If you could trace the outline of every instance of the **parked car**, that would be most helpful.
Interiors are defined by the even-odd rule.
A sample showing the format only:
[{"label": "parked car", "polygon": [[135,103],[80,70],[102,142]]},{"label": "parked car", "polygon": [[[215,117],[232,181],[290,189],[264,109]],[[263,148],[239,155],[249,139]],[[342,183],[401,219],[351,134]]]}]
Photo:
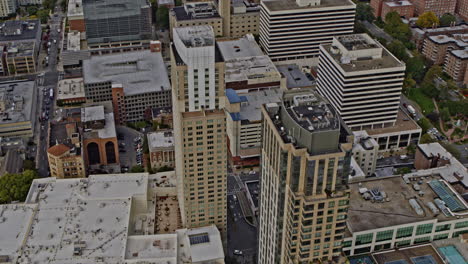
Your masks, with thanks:
[{"label": "parked car", "polygon": [[236,255],[243,255],[243,252],[240,250],[234,250],[233,254]]}]

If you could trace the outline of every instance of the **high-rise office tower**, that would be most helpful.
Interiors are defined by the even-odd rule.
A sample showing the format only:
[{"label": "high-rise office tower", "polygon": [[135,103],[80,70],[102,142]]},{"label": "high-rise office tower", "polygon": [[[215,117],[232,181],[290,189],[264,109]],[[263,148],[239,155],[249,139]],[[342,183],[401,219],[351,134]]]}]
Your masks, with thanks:
[{"label": "high-rise office tower", "polygon": [[319,44],[331,43],[333,36],[353,33],[356,5],[350,0],[271,0],[271,1],[261,1],[260,21],[259,28],[260,44],[273,61],[297,60],[317,58],[319,53]]},{"label": "high-rise office tower", "polygon": [[226,127],[224,108],[224,63],[216,46],[213,28],[210,26],[174,27],[173,36],[174,40],[171,50],[171,68],[174,126],[176,169],[179,201],[181,208],[183,224],[189,228],[215,224],[223,235],[226,231],[226,206],[227,162]]},{"label": "high-rise office tower", "polygon": [[330,259],[341,254],[341,241],[344,235],[349,197],[349,190],[347,183],[351,155],[352,143],[349,131],[331,105],[311,90],[285,91],[282,102],[266,104],[261,110],[264,117],[263,133],[259,236],[259,264],[286,263],[307,263],[321,259]]},{"label": "high-rise office tower", "polygon": [[331,44],[321,45],[318,69],[317,87],[320,94],[327,98],[341,116],[346,124],[353,130],[362,130],[395,126],[405,71],[405,64],[399,60],[381,45],[366,34],[353,34],[335,37]]}]

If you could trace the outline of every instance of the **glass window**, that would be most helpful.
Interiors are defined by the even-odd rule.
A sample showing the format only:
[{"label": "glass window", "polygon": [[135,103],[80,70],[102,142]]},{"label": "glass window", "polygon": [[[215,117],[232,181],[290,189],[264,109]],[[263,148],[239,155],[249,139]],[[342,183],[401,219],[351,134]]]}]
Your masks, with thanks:
[{"label": "glass window", "polygon": [[409,227],[399,228],[397,231],[396,238],[408,237],[412,236],[413,231],[413,227],[411,226]]},{"label": "glass window", "polygon": [[358,235],[356,238],[356,243],[354,244],[358,245],[367,244],[372,242],[373,237],[373,233],[368,234]]},{"label": "glass window", "polygon": [[442,225],[436,226],[436,232],[448,230],[451,228],[451,224],[444,224],[446,225]]},{"label": "glass window", "polygon": [[463,221],[465,222],[460,222],[455,224],[455,228],[459,228],[468,227],[468,221]]},{"label": "glass window", "polygon": [[433,224],[425,224],[417,226],[416,235],[427,234],[432,232]]},{"label": "glass window", "polygon": [[421,243],[430,241],[430,237],[422,237],[420,238],[416,238],[414,241],[414,243]]},{"label": "glass window", "polygon": [[393,236],[394,231],[392,230],[388,230],[386,231],[378,232],[376,236],[376,241],[382,241],[391,240]]}]

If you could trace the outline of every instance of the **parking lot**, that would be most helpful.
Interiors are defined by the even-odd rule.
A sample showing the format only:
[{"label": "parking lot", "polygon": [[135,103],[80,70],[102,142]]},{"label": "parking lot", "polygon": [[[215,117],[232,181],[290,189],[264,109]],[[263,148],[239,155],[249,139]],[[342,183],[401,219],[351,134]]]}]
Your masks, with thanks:
[{"label": "parking lot", "polygon": [[[139,144],[141,147],[143,143],[143,135],[137,131],[130,128],[121,126],[116,127],[118,138],[119,146],[120,164],[121,162],[122,171],[130,170],[133,166],[138,165],[137,158],[137,149],[135,149],[135,139],[141,136],[141,140]],[[141,151],[142,153],[142,148]]]}]

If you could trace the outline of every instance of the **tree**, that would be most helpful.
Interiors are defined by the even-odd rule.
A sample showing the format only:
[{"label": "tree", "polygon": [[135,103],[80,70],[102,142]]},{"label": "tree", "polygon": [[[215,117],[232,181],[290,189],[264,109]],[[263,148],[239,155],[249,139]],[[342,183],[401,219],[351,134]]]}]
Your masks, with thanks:
[{"label": "tree", "polygon": [[460,152],[454,145],[445,143],[441,143],[442,146],[456,158],[459,159],[461,158],[461,154]]},{"label": "tree", "polygon": [[436,139],[432,138],[432,136],[426,133],[427,134],[422,135],[420,140],[420,144],[424,144],[431,143],[435,142],[435,140]]},{"label": "tree", "polygon": [[418,27],[425,28],[431,27],[439,25],[439,20],[437,16],[436,16],[434,12],[425,12],[419,16],[417,22],[416,20],[416,24]]},{"label": "tree", "polygon": [[424,77],[426,67],[425,64],[425,60],[423,56],[422,55],[418,55],[408,59],[406,63],[406,71],[407,75],[411,73],[412,79],[413,77],[416,82],[421,82]]},{"label": "tree", "polygon": [[413,79],[411,74],[407,74],[406,78],[404,79],[403,86],[403,90],[405,94],[409,94],[410,89],[415,88],[416,86],[416,81]]},{"label": "tree", "polygon": [[414,154],[416,150],[416,146],[412,143],[405,149],[407,150],[407,154],[412,155]]},{"label": "tree", "polygon": [[432,112],[426,115],[428,116],[426,116],[431,122],[435,123],[439,122],[439,118],[440,118],[439,114],[436,112]]},{"label": "tree", "polygon": [[432,129],[432,125],[429,120],[423,117],[424,118],[422,118],[417,122],[418,124],[421,128],[423,133],[426,133],[431,127]]},{"label": "tree", "polygon": [[35,162],[31,160],[26,159],[25,161],[24,159],[23,165],[23,169],[26,170],[36,170]]},{"label": "tree", "polygon": [[447,13],[443,15],[442,16],[440,19],[440,25],[443,26],[449,26],[454,22],[456,22],[456,17],[454,15]]},{"label": "tree", "polygon": [[371,22],[375,20],[375,16],[373,15],[373,11],[371,6],[368,4],[359,2],[356,6],[356,19],[363,21],[367,21]]},{"label": "tree", "polygon": [[47,23],[49,16],[50,10],[48,9],[40,9],[42,10],[38,10],[36,14],[39,18],[41,21],[41,23]]},{"label": "tree", "polygon": [[440,109],[440,116],[443,121],[446,122],[450,121],[450,113],[448,107],[444,107]]},{"label": "tree", "polygon": [[434,79],[442,75],[442,69],[440,66],[436,65],[435,65],[431,67],[426,73],[423,80],[423,84],[427,85],[429,84],[433,84]]},{"label": "tree", "polygon": [[166,6],[162,6],[158,8],[156,12],[156,20],[157,26],[158,24],[160,28],[169,28],[169,10]]},{"label": "tree", "polygon": [[436,88],[436,86],[432,83],[423,83],[421,87],[422,88],[422,92],[429,97],[434,98],[438,98],[440,93],[440,90]]},{"label": "tree", "polygon": [[393,11],[394,12],[389,12],[385,17],[385,21],[386,23],[384,27],[384,30],[393,37],[403,42],[408,42],[411,36],[411,31],[408,25],[402,22],[400,15],[397,12]]},{"label": "tree", "polygon": [[22,173],[18,174],[12,174],[8,173],[3,175],[0,179],[0,204],[9,203],[14,201],[18,201],[22,202],[25,200],[32,182],[37,176],[36,172],[31,170],[27,170]]},{"label": "tree", "polygon": [[132,173],[137,173],[144,172],[144,168],[143,167],[139,165],[136,165],[134,166],[130,169],[131,174]]},{"label": "tree", "polygon": [[36,14],[38,10],[39,9],[35,6],[28,6],[26,10],[27,12],[30,16],[35,15],[36,15]]},{"label": "tree", "polygon": [[411,169],[407,167],[400,167],[402,168],[398,168],[396,171],[396,174],[399,175],[401,175],[406,174],[411,172]]},{"label": "tree", "polygon": [[404,61],[408,59],[408,55],[406,52],[406,48],[401,41],[395,40],[397,41],[392,41],[387,47],[388,50],[399,59]]}]

